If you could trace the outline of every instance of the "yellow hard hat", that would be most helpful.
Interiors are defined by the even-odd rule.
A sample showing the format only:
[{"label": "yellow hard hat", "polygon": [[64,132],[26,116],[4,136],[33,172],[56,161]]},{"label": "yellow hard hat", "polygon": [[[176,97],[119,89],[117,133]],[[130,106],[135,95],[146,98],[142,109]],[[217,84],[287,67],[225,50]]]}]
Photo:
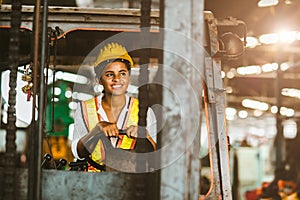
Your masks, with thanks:
[{"label": "yellow hard hat", "polygon": [[123,59],[129,62],[131,68],[133,65],[133,61],[126,49],[126,48],[121,45],[117,43],[109,43],[100,50],[99,54],[95,63],[94,64],[95,69],[99,64],[105,61],[109,62],[118,59]]}]

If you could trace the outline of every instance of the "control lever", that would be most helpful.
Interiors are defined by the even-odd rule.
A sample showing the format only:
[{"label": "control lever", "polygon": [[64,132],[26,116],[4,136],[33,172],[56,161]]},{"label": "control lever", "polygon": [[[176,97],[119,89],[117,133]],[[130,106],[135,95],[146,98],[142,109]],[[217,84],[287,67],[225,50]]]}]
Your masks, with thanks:
[{"label": "control lever", "polygon": [[78,160],[74,162],[71,162],[69,163],[70,171],[87,171],[88,169],[88,162],[85,160]]},{"label": "control lever", "polygon": [[43,168],[45,164],[50,162],[52,158],[52,155],[47,153],[44,155],[44,159],[41,165],[41,168]]},{"label": "control lever", "polygon": [[[119,129],[118,132],[119,130],[119,135],[126,135],[126,130]],[[116,136],[107,136],[107,138],[110,138],[108,139],[112,138],[116,138]]]},{"label": "control lever", "polygon": [[56,169],[58,169],[59,171],[59,169],[67,164],[67,161],[66,160],[62,158],[63,159],[60,159]]},{"label": "control lever", "polygon": [[119,135],[126,135],[126,130],[120,130],[119,128]]}]

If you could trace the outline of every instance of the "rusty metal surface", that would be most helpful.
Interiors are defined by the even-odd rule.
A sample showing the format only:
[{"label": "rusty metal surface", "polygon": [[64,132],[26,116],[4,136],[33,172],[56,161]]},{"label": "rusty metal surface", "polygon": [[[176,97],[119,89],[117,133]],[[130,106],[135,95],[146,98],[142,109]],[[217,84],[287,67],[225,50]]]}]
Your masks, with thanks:
[{"label": "rusty metal surface", "polygon": [[[65,33],[79,28],[81,29],[96,28],[104,30],[124,30],[133,29],[138,30],[140,27],[140,9],[126,9],[92,8],[63,7],[49,7],[48,25],[53,28],[57,26]],[[22,21],[21,26],[28,29],[32,30],[32,24],[34,12],[34,6],[22,6]],[[10,26],[10,18],[9,14],[11,11],[11,5],[3,5],[0,9],[0,26]],[[156,30],[159,25],[159,12],[157,9],[151,11],[151,27]]]},{"label": "rusty metal surface", "polygon": [[[76,200],[89,199],[93,200],[97,199],[118,200],[130,200],[135,199],[135,189],[133,179],[137,174],[115,172],[99,173],[93,173],[70,171],[47,170],[43,170],[42,177],[42,199],[45,200],[61,199]],[[15,178],[19,179],[18,193],[15,193],[15,199],[22,200],[27,200],[27,189],[28,169],[18,169]],[[0,178],[0,200],[3,196],[3,186],[4,182],[2,178]],[[5,168],[0,168],[0,177],[3,177]]]},{"label": "rusty metal surface", "polygon": [[120,199],[133,199],[133,192],[130,188],[131,180],[130,182],[131,175],[129,174],[115,172],[103,173],[90,173],[82,172],[64,171],[49,170],[43,171],[42,186],[42,200],[63,199],[68,199],[72,200],[81,199]]},{"label": "rusty metal surface", "polygon": [[[136,42],[131,44],[137,46],[140,44],[136,39],[140,29],[140,9],[134,9],[82,8],[71,7],[49,7],[48,22],[48,27],[54,30],[57,26],[59,30],[57,45],[57,66],[63,66],[63,70],[71,71],[76,73],[79,67],[86,58],[94,47],[103,41],[121,32],[126,32],[125,35],[130,34]],[[32,32],[34,12],[34,6],[22,6],[22,11],[21,28],[22,26],[21,37],[20,61],[23,65],[32,62],[30,44],[33,37]],[[3,68],[7,66],[7,53],[8,45],[6,41],[8,41],[8,31],[10,19],[11,6],[7,5],[3,5],[0,9],[0,27],[1,43],[0,52],[1,50],[0,59],[1,67]],[[155,9],[151,9],[151,33],[155,34],[159,26],[159,10]],[[50,67],[51,65],[54,59],[50,59]],[[156,41],[159,39],[153,38],[152,41]],[[138,56],[133,53],[133,57]]]}]

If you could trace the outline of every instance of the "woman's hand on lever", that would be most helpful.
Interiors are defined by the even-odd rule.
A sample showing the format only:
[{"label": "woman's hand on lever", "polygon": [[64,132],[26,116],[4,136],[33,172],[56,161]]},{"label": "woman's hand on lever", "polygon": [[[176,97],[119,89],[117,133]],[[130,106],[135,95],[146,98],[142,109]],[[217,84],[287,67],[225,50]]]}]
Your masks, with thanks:
[{"label": "woman's hand on lever", "polygon": [[126,135],[129,137],[137,138],[138,128],[138,126],[136,126],[132,125],[128,127],[126,131]]},{"label": "woman's hand on lever", "polygon": [[120,135],[118,134],[123,134],[125,132],[128,137],[132,137],[136,138],[137,136],[138,130],[138,126],[134,126],[134,125],[129,126],[126,130],[118,130],[116,123],[106,122],[107,121],[102,121],[97,124],[103,132],[107,137],[117,137]]},{"label": "woman's hand on lever", "polygon": [[118,134],[118,129],[115,123],[112,123],[103,121],[98,123],[97,124],[97,125],[88,133],[80,139],[77,145],[77,150],[79,157],[84,158],[88,157],[93,151],[100,138],[100,134],[103,134],[108,137],[117,137],[119,133]]},{"label": "woman's hand on lever", "polygon": [[102,121],[97,124],[97,125],[103,132],[107,137],[118,137],[119,135],[119,131],[117,126],[116,123],[106,122],[107,121]]}]

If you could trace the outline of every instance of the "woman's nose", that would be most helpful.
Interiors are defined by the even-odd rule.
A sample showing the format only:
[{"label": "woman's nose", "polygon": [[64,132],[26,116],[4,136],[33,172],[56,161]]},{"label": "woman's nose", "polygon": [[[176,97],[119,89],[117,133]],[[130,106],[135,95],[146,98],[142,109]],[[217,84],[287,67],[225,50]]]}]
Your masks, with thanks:
[{"label": "woman's nose", "polygon": [[116,75],[113,77],[113,81],[117,81],[120,80],[120,75]]}]

